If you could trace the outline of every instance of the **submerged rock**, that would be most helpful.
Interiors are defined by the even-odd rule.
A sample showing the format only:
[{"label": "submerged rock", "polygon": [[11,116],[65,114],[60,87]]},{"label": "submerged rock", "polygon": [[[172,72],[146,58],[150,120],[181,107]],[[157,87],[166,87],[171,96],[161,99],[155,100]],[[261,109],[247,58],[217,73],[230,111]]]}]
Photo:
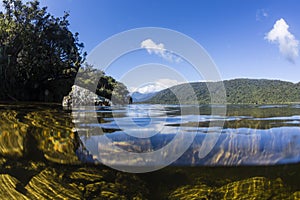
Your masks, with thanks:
[{"label": "submerged rock", "polygon": [[146,199],[149,195],[145,182],[134,174],[129,174],[117,171],[101,166],[83,166],[79,167],[78,165],[55,165],[51,167],[42,163],[30,162],[9,161],[9,162],[0,167],[0,175],[0,199],[29,199],[77,199],[126,200],[132,199],[139,200]]},{"label": "submerged rock", "polygon": [[[108,180],[114,178],[114,174],[110,173],[113,171],[111,170],[106,170],[102,169],[97,170],[94,168],[85,168],[83,167],[69,173],[68,178],[69,178],[74,181],[82,181],[85,183],[90,183],[99,181]],[[100,166],[99,167],[100,169]]]},{"label": "submerged rock", "polygon": [[128,174],[105,168],[102,167],[98,169],[92,168],[80,168],[72,172],[65,177],[69,179],[79,187],[84,187],[84,199],[109,199],[113,200],[140,199],[145,199],[149,194],[146,185],[140,178],[133,174]]},{"label": "submerged rock", "polygon": [[25,124],[18,121],[16,117],[18,112],[14,111],[9,111],[9,110],[4,112],[0,112],[0,155],[7,157],[16,158],[22,157],[24,155],[25,151],[25,147],[24,147],[26,140],[26,136],[28,125]]},{"label": "submerged rock", "polygon": [[0,199],[11,199],[26,200],[30,200],[25,195],[21,193],[16,189],[18,185],[20,182],[15,178],[7,174],[0,174]]},{"label": "submerged rock", "polygon": [[0,156],[0,168],[2,164],[3,165],[6,161],[6,159],[5,158],[1,158]]},{"label": "submerged rock", "polygon": [[[270,199],[289,199],[289,189],[284,186],[281,179],[271,180],[264,177],[254,177],[242,180],[229,183],[223,186],[217,188],[215,187],[210,187],[202,183],[199,183],[195,185],[191,185],[183,186],[178,188],[169,195],[168,199],[173,200],[186,200],[191,199],[195,200],[212,199],[237,200],[246,199],[244,200],[251,199],[267,200]],[[298,195],[295,192],[294,195]]]},{"label": "submerged rock", "polygon": [[[80,145],[80,140],[77,134],[73,129],[74,125],[72,123],[72,118],[65,113],[51,110],[46,110],[44,111],[34,112],[28,113],[25,117],[33,126],[31,129],[31,134],[36,141],[37,148],[41,151],[44,157],[48,160],[52,162],[64,164],[76,164],[80,163],[76,154],[76,150]],[[55,114],[52,112],[57,112]]]},{"label": "submerged rock", "polygon": [[213,189],[210,187],[204,184],[198,184],[200,185],[191,186],[193,185],[184,186],[177,189],[169,195],[168,199],[173,200],[194,199],[196,200],[211,199],[215,199],[217,198],[213,198]]},{"label": "submerged rock", "polygon": [[296,200],[300,199],[300,191],[296,191],[298,192],[294,192],[289,198],[289,200]]},{"label": "submerged rock", "polygon": [[73,129],[74,126],[71,117],[66,113],[54,109],[50,110],[42,110],[34,112],[22,113],[14,110],[0,111],[0,156],[12,159],[18,159],[25,158],[31,160],[38,160],[42,161],[46,159],[52,162],[68,164],[76,164],[80,163],[76,153],[76,151],[80,145],[80,140],[77,133]]},{"label": "submerged rock", "polygon": [[63,174],[58,173],[57,171],[51,168],[49,168],[44,170],[39,174],[33,177],[30,181],[26,186],[25,188],[27,191],[27,196],[31,199],[82,199],[82,193],[78,187],[76,185],[66,181],[62,177]]},{"label": "submerged rock", "polygon": [[285,188],[281,179],[271,180],[268,179],[264,177],[255,177],[251,178],[239,181],[233,182],[221,187],[216,190],[218,193],[222,194],[224,200],[225,199],[254,199],[267,200],[272,198],[273,199],[284,199],[288,198],[289,194],[287,193],[287,189]]}]

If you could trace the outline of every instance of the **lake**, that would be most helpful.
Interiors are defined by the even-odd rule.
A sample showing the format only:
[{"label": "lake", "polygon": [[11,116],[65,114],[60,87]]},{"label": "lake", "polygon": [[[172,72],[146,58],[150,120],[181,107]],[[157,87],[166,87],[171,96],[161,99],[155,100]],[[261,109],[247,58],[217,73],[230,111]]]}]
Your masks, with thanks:
[{"label": "lake", "polygon": [[124,106],[102,107],[82,107],[64,110],[58,104],[17,103],[13,104],[1,103],[0,108],[0,199],[46,199],[50,198],[61,199],[296,199],[300,198],[300,104],[285,105],[152,105],[136,104]]}]

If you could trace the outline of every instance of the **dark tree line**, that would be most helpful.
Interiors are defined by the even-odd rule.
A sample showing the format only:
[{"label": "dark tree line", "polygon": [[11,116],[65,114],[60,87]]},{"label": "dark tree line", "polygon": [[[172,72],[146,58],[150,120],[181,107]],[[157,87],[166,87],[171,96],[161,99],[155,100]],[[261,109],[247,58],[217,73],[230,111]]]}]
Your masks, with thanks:
[{"label": "dark tree line", "polygon": [[76,74],[85,57],[85,53],[82,52],[84,44],[79,42],[78,33],[73,34],[69,29],[68,13],[65,13],[63,17],[55,17],[48,13],[46,7],[40,8],[37,0],[25,4],[20,0],[3,0],[5,11],[0,13],[0,90],[0,99],[5,100],[12,100],[10,99],[23,100],[56,101],[61,101],[62,97],[67,93],[73,83]]},{"label": "dark tree line", "polygon": [[96,93],[110,99],[114,96],[117,101],[124,99],[128,92],[126,87],[111,77],[107,76],[101,71],[89,66],[81,67],[87,54],[83,51],[84,45],[79,40],[78,33],[72,33],[69,29],[68,13],[64,13],[63,17],[55,17],[48,12],[46,7],[41,8],[38,0],[36,0],[24,3],[20,0],[3,0],[4,12],[0,12],[0,100],[39,101],[50,101],[61,102],[63,97],[68,94],[73,84],[78,71],[82,73],[81,82],[85,87],[98,82]]}]

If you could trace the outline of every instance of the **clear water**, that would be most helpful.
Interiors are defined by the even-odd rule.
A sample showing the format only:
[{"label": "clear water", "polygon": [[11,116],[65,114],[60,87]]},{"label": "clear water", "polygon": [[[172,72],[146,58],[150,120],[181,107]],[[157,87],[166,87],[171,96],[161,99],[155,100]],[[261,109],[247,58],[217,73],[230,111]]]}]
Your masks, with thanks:
[{"label": "clear water", "polygon": [[[185,105],[131,105],[120,107],[76,108],[72,112],[64,110],[57,104],[12,104],[2,103],[0,107],[0,199],[145,199],[300,199],[300,128],[300,105],[228,105],[226,115],[212,115],[212,106],[206,105],[195,106]],[[133,172],[150,171],[146,173],[132,173],[122,172],[114,169]],[[214,109],[224,109],[219,105],[213,105]]]},{"label": "clear water", "polygon": [[[98,145],[102,140],[102,138],[108,138],[111,145],[115,145],[121,149],[118,154],[130,152],[141,153],[155,151],[162,148],[171,142],[178,133],[187,137],[193,137],[190,146],[182,153],[183,155],[172,165],[202,166],[270,165],[298,163],[300,160],[300,112],[299,105],[227,105],[227,114],[223,116],[217,115],[211,115],[211,110],[212,106],[205,105],[199,106],[192,106],[186,105],[184,114],[182,111],[182,106],[172,105],[130,105],[125,107],[102,108],[92,112],[73,111],[76,120],[76,126],[82,141],[95,157],[101,159],[98,154],[107,150],[107,154],[110,154],[110,147],[103,145],[100,150]],[[212,145],[203,157],[199,157],[201,147],[209,145]],[[180,146],[184,138],[171,144],[174,146]],[[173,152],[168,151],[166,157],[170,156]],[[118,163],[122,165],[122,160],[118,157]],[[199,115],[195,115],[195,110],[198,110]],[[125,163],[123,164],[135,165],[135,163]],[[211,139],[207,139],[211,136],[215,136]],[[108,156],[110,160],[115,158]],[[78,112],[81,112],[78,118]],[[163,164],[158,162],[157,165]]]}]

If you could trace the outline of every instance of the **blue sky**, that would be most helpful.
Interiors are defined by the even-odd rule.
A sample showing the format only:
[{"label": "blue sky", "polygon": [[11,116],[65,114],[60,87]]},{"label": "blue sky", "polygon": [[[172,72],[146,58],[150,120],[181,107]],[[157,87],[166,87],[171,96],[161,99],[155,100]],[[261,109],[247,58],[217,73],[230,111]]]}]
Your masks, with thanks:
[{"label": "blue sky", "polygon": [[[219,0],[179,1],[163,0],[152,1],[136,0],[88,0],[84,1],[74,0],[42,0],[42,5],[48,6],[48,11],[55,15],[61,16],[65,10],[70,12],[70,18],[71,30],[80,34],[80,39],[85,45],[85,50],[89,53],[100,43],[115,34],[131,29],[143,27],[161,27],[171,29],[182,33],[194,39],[205,49],[216,64],[222,79],[243,78],[262,78],[288,80],[294,82],[300,82],[300,60],[298,54],[300,35],[300,5],[298,1],[287,0],[283,1],[272,0]],[[142,64],[143,57],[141,52],[121,61],[115,63],[123,66],[114,66],[115,70],[108,70],[107,73],[119,79],[123,76],[120,71],[124,72],[133,68],[134,58]],[[176,63],[169,62],[154,52],[149,60],[144,62],[156,62],[176,68]],[[182,66],[177,66],[178,72],[183,74],[188,81],[195,81],[200,80],[193,75],[192,70],[187,70]],[[158,45],[159,41],[152,41]]]}]

